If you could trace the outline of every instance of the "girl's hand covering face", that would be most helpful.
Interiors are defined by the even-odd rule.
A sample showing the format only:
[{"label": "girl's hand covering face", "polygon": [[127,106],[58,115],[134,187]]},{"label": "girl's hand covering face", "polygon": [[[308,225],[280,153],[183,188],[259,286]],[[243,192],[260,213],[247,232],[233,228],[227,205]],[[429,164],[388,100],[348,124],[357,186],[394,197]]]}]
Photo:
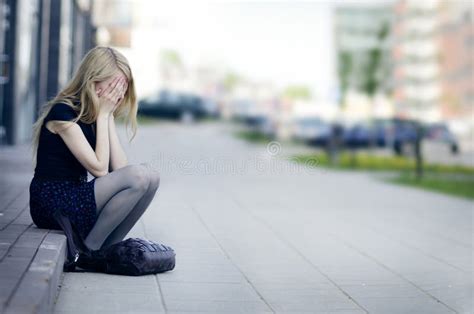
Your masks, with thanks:
[{"label": "girl's hand covering face", "polygon": [[127,78],[123,75],[117,75],[119,76],[115,76],[107,80],[100,82],[96,83],[95,87],[97,95],[98,96],[100,97],[101,96],[103,91],[107,88],[107,86],[113,83],[115,79],[117,79],[119,78],[124,80],[122,87],[123,89],[123,94],[124,96],[128,88],[128,82]]},{"label": "girl's hand covering face", "polygon": [[97,95],[99,99],[100,105],[99,103],[100,110],[108,114],[113,113],[124,97],[127,86],[126,82],[126,78],[123,76],[115,76],[104,88],[102,83],[106,83],[108,81],[97,83],[103,86],[97,86]]},{"label": "girl's hand covering face", "polygon": [[[96,92],[99,99],[101,103],[101,108],[103,104],[106,107],[113,105],[109,112],[114,112],[122,102],[128,88],[128,81],[124,75],[119,76],[115,76],[108,80],[102,82],[96,83]],[[107,108],[103,108],[108,112]]]}]

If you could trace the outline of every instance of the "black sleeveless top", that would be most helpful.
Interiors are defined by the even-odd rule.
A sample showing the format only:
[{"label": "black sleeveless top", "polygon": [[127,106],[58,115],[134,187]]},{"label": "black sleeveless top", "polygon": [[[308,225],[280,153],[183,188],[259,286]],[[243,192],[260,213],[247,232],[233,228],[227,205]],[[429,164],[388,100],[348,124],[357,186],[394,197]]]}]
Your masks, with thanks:
[{"label": "black sleeveless top", "polygon": [[[45,118],[41,129],[37,154],[37,161],[33,177],[51,179],[62,179],[77,180],[83,177],[87,177],[87,171],[71,152],[59,134],[55,134],[48,130],[45,125],[48,121],[53,120],[71,121],[77,117],[78,113],[70,106],[65,103],[56,103]],[[90,125],[79,120],[77,122],[91,146],[95,151],[96,140],[95,131],[95,122]]]}]

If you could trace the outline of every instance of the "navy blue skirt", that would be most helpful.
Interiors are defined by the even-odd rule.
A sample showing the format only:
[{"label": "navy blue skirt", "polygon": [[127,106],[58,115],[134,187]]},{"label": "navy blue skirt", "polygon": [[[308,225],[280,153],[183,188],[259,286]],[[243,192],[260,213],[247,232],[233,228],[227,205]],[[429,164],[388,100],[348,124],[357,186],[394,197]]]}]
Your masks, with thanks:
[{"label": "navy blue skirt", "polygon": [[96,178],[92,179],[91,181],[87,181],[87,177],[82,177],[78,180],[33,177],[29,188],[30,198],[29,202],[30,208],[30,213],[33,221],[38,228],[53,229],[61,229],[54,219],[52,214],[57,208],[66,215],[75,226],[84,240],[93,227],[97,220],[97,209],[95,199],[94,186]]}]

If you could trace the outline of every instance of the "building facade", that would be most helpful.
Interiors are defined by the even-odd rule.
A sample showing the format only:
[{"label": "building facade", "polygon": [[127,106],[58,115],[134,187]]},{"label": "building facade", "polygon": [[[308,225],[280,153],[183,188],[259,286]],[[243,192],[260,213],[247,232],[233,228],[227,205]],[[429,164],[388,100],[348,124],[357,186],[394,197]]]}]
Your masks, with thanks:
[{"label": "building facade", "polygon": [[473,6],[469,1],[452,1],[441,3],[441,26],[439,31],[440,59],[440,72],[442,88],[441,95],[441,115],[445,118],[449,119],[455,117],[462,116],[474,118],[474,43]]},{"label": "building facade", "polygon": [[473,80],[474,62],[474,37],[472,4],[467,1],[449,1],[429,0],[423,1],[401,0],[396,3],[395,9],[396,19],[394,30],[394,44],[393,49],[395,90],[394,99],[397,111],[402,115],[428,121],[436,121],[450,119],[457,119],[467,116],[472,118],[474,102],[474,84]]},{"label": "building facade", "polygon": [[91,2],[87,0],[0,0],[0,144],[7,145],[25,143],[31,140],[32,125],[37,118],[41,106],[57,94],[71,76],[77,65],[87,51],[94,46],[95,29],[91,21]]},{"label": "building facade", "polygon": [[439,20],[438,1],[398,1],[395,7],[396,21],[394,28],[394,43],[393,50],[395,91],[394,100],[398,115],[426,120],[436,120],[440,118],[440,103],[441,89],[439,55],[440,49],[437,39],[437,31],[440,25]]}]

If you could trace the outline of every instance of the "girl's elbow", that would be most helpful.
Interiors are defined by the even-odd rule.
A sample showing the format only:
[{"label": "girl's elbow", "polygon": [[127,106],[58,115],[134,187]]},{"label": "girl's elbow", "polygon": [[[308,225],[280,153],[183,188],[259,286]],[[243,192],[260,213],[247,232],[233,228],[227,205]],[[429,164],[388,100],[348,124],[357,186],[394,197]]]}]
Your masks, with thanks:
[{"label": "girl's elbow", "polygon": [[109,172],[107,170],[104,170],[100,171],[96,171],[92,172],[92,176],[93,175],[96,177],[101,177],[107,175]]},{"label": "girl's elbow", "polygon": [[108,167],[96,167],[90,170],[91,174],[95,176],[96,177],[101,177],[106,175],[110,172],[109,171]]}]

